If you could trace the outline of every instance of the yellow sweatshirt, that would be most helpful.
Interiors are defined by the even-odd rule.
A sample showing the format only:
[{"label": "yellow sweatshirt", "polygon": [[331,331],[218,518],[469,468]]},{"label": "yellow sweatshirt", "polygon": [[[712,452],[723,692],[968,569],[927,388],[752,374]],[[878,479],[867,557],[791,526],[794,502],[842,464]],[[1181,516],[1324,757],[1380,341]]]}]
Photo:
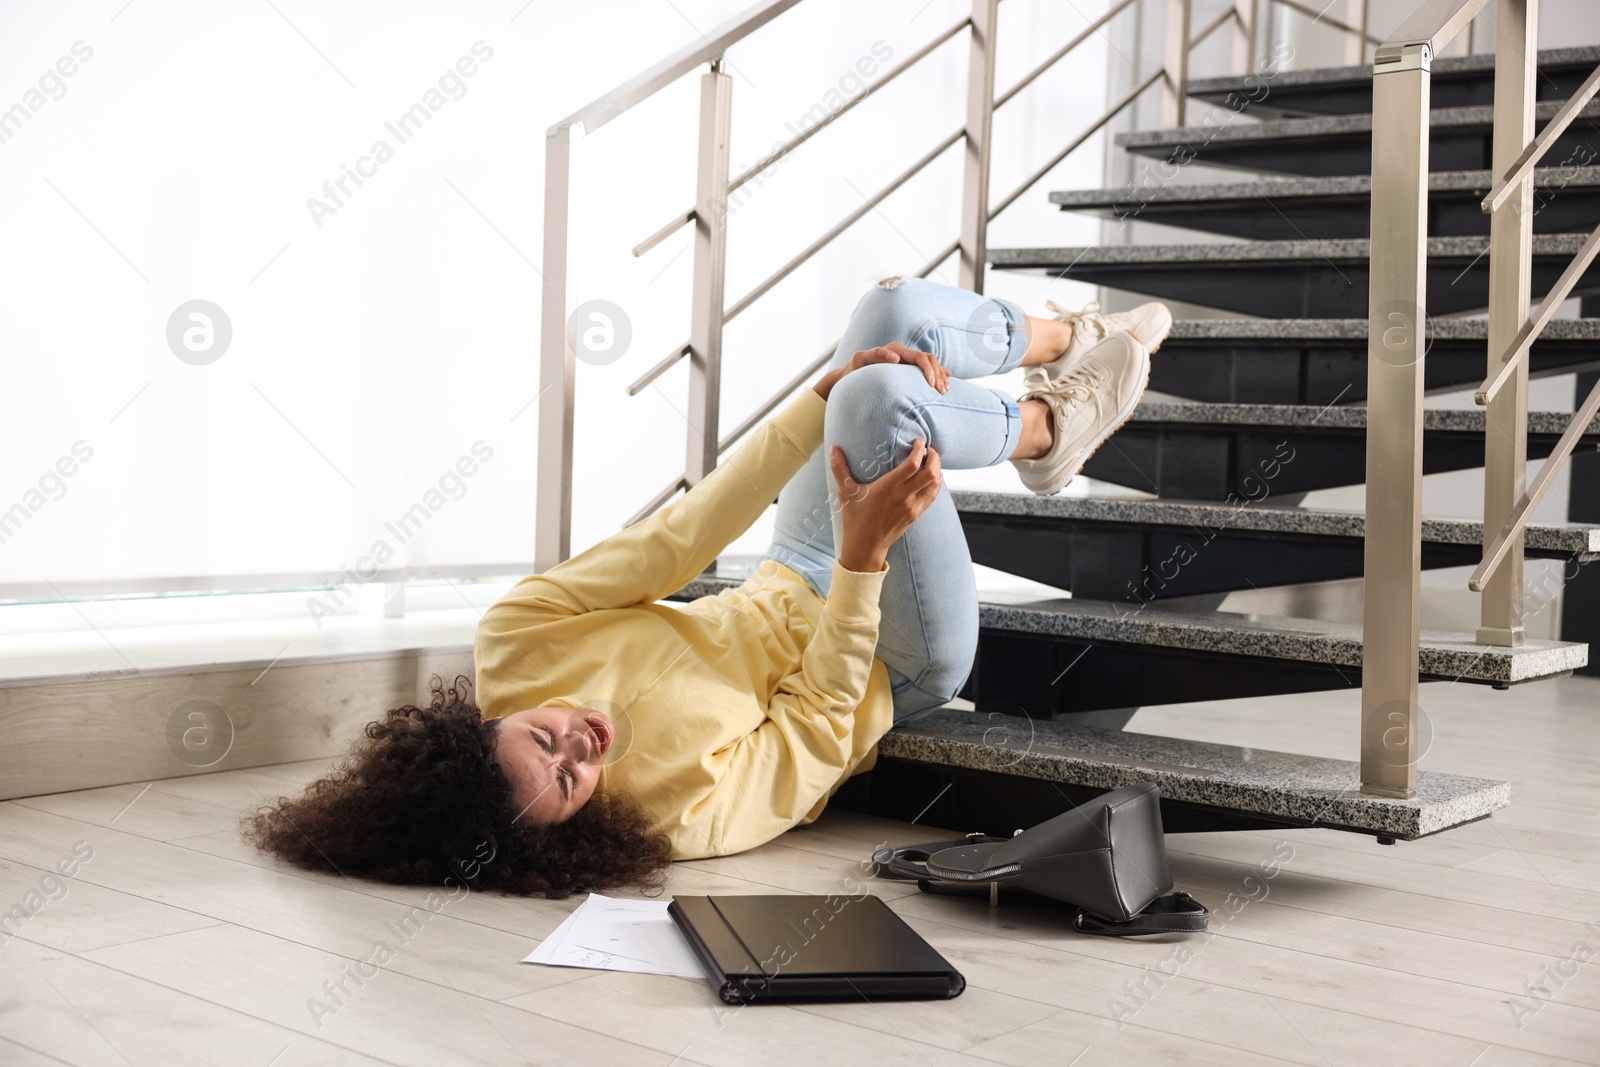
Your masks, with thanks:
[{"label": "yellow sweatshirt", "polygon": [[825,401],[808,388],[696,487],[672,504],[545,573],[525,578],[484,614],[475,637],[478,700],[486,718],[540,706],[582,707],[606,711],[618,728],[602,769],[598,788],[630,794],[671,839],[674,860],[726,855],[754,847],[817,817],[839,784],[874,764],[878,739],[892,726],[892,703],[886,669],[875,656],[883,575],[852,572],[836,564],[826,602],[789,568],[768,560],[741,587],[682,606],[655,603],[692,580],[755,521],[821,443]]}]

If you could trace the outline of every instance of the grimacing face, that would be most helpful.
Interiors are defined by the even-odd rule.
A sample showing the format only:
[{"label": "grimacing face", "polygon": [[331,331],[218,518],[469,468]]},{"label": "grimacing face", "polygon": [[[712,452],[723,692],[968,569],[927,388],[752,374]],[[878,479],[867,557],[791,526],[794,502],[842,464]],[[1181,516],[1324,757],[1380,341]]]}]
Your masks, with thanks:
[{"label": "grimacing face", "polygon": [[598,781],[601,764],[616,735],[615,726],[603,712],[585,708],[537,707],[501,717],[496,736],[495,758],[513,787],[519,823],[541,824],[565,821],[589,800]]}]

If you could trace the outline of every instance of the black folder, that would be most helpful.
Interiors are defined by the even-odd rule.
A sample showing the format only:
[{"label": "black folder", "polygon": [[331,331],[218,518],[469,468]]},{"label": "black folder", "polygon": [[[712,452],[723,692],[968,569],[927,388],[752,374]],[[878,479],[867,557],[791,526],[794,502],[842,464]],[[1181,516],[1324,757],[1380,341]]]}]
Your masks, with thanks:
[{"label": "black folder", "polygon": [[676,896],[667,910],[693,948],[720,999],[731,1004],[809,1000],[871,1000],[891,998],[952,998],[964,991],[965,978],[877,896],[755,895]]}]

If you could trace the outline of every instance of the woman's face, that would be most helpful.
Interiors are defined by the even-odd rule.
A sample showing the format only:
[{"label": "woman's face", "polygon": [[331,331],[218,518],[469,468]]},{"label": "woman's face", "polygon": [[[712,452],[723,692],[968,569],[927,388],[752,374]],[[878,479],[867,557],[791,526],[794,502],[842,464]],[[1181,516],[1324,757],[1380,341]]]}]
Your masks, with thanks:
[{"label": "woman's face", "polygon": [[585,804],[593,793],[604,755],[615,739],[615,727],[605,713],[583,708],[539,707],[501,717],[497,733],[495,758],[512,785],[520,822],[536,824],[564,821]]}]

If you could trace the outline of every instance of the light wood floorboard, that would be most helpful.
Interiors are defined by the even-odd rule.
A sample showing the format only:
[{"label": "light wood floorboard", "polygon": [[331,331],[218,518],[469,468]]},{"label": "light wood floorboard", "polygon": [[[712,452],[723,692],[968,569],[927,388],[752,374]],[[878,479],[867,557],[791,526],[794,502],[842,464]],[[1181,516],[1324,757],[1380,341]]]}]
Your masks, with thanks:
[{"label": "light wood floorboard", "polygon": [[[877,881],[872,889],[965,973],[970,986],[957,1000],[728,1009],[698,980],[527,966],[518,961],[578,903],[467,893],[430,912],[427,888],[390,886],[290,868],[246,845],[237,832],[242,812],[322,775],[334,762],[323,759],[0,802],[0,909],[45,900],[0,933],[0,1062],[8,1065],[325,1064],[845,1065],[1092,1064],[1337,1065],[1400,1061],[1423,1067],[1497,1067],[1600,1062],[1600,681],[1570,679],[1501,693],[1464,685],[1423,687],[1433,738],[1424,767],[1512,780],[1512,806],[1489,820],[1417,842],[1381,847],[1370,838],[1322,830],[1174,835],[1167,839],[1174,879],[1213,908],[1213,928],[1205,936],[1099,940],[1073,932],[1060,906],[1014,896],[995,911],[985,901],[923,894],[909,884]],[[841,892],[875,846],[959,833],[837,811],[746,854],[674,865],[666,893]],[[1131,730],[1350,758],[1355,741],[1356,695],[1342,692],[1141,710]],[[394,953],[379,971],[335,1000],[327,991],[382,942]],[[1583,944],[1596,956],[1535,1001],[1527,994]],[[94,850],[69,880],[51,875],[75,846]]]}]

